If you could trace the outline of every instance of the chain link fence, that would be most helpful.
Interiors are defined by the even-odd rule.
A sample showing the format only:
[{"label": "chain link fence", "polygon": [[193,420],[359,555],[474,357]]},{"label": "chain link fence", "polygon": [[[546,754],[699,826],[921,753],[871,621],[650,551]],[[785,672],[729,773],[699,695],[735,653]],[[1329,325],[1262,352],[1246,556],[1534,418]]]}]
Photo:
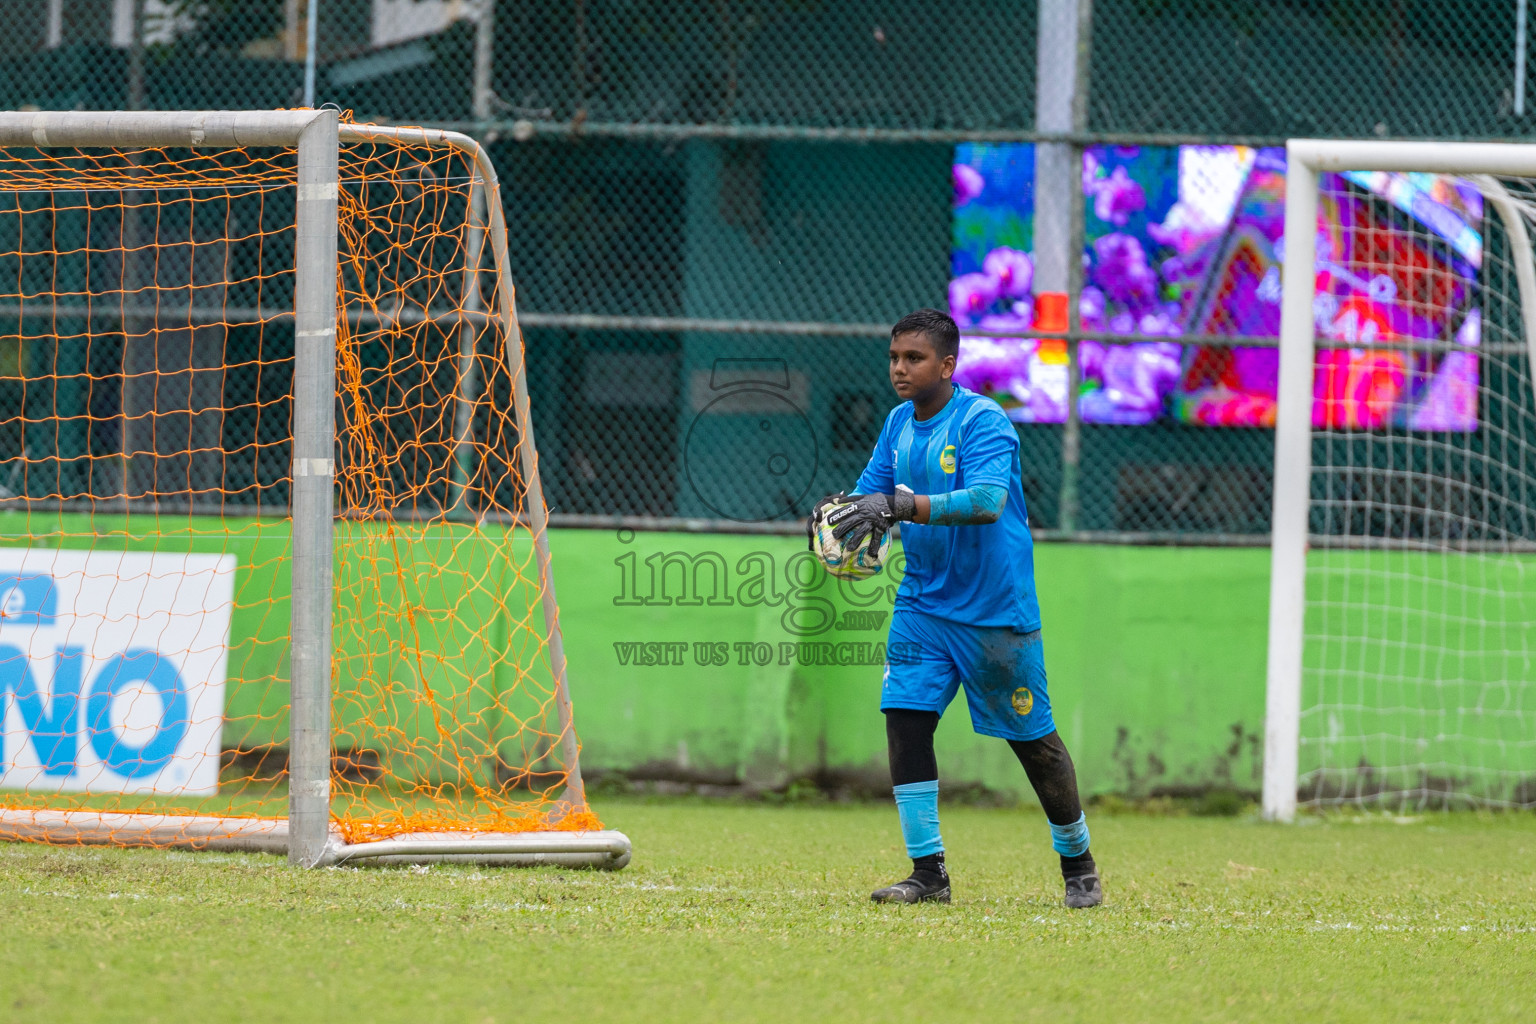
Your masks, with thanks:
[{"label": "chain link fence", "polygon": [[[310,62],[315,102],[334,102],[364,121],[451,125],[483,139],[500,169],[546,490],[558,523],[788,531],[819,494],[852,485],[894,397],[885,381],[885,330],[911,307],[947,304],[967,328],[963,380],[1000,398],[1018,423],[1030,517],[1048,535],[1259,544],[1269,528],[1274,317],[1270,317],[1283,169],[1274,150],[1289,136],[1520,138],[1530,134],[1521,0],[1253,0],[1094,0],[1083,132],[1036,133],[1036,3],[914,0],[542,0],[318,0],[312,55],[307,0],[13,0],[0,54],[0,103],[17,109],[262,108],[303,105]],[[1082,270],[1074,329],[1048,338],[1033,329],[1033,143],[1066,141],[1083,160]],[[284,341],[273,328],[226,359],[224,407],[278,398]],[[48,347],[0,338],[0,398],[38,404]],[[125,444],[110,428],[125,390],[106,386],[89,396],[95,429],[72,443],[99,457]],[[1362,218],[1402,215],[1387,183],[1343,182]],[[1447,232],[1481,230],[1480,210],[1449,207],[1426,258],[1449,260]],[[92,380],[124,373],[125,357],[105,339],[90,352]],[[221,488],[270,501],[250,467]],[[1466,295],[1434,330],[1453,331],[1476,296]]]}]

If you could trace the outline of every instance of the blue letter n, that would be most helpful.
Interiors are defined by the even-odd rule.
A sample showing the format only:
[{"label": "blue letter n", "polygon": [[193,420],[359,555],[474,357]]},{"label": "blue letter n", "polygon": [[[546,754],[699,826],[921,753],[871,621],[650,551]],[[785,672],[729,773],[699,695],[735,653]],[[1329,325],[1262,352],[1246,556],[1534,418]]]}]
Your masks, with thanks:
[{"label": "blue letter n", "polygon": [[[5,698],[14,694],[25,727],[29,734],[46,776],[69,776],[75,769],[78,740],[77,728],[82,684],[84,651],[76,648],[62,650],[58,653],[53,681],[51,700],[46,701],[36,685],[26,653],[11,645],[0,645],[0,715],[4,714]],[[0,763],[6,760],[5,751],[0,748]]]}]

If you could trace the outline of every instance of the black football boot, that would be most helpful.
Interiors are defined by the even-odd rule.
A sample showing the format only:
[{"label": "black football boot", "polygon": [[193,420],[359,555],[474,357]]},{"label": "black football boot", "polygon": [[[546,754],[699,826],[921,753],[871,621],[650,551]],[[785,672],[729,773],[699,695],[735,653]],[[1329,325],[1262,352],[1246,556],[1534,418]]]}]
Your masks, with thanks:
[{"label": "black football boot", "polygon": [[1104,901],[1099,876],[1095,873],[1084,874],[1064,878],[1065,893],[1064,901],[1067,908],[1078,909],[1090,908],[1099,905]]},{"label": "black football boot", "polygon": [[929,856],[913,859],[913,872],[908,878],[876,891],[870,896],[873,901],[881,903],[907,903],[934,902],[951,903],[951,887],[944,861],[943,852]]}]

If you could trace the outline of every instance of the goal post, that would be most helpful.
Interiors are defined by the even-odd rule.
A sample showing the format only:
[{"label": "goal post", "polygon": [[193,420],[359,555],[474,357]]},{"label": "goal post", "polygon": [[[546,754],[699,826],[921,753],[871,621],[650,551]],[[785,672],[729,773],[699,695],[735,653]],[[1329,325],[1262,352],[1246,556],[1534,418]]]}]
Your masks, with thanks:
[{"label": "goal post", "polygon": [[1536,675],[1531,624],[1536,621],[1536,485],[1536,405],[1530,370],[1536,363],[1536,273],[1527,221],[1536,218],[1536,145],[1466,143],[1291,140],[1287,158],[1262,807],[1265,818],[1291,822],[1299,804],[1432,807],[1536,805]]},{"label": "goal post", "polygon": [[0,191],[15,198],[0,214],[0,259],[17,284],[0,287],[0,386],[17,390],[21,409],[1,424],[0,552],[0,839],[283,851],[295,865],[453,861],[622,867],[631,856],[628,838],[601,826],[585,802],[497,174],[480,145],[458,132],[342,124],[335,111],[0,113]]},{"label": "goal post", "polygon": [[335,424],[339,166],[336,111],[320,111],[300,132],[298,139],[295,232],[295,318],[292,488],[292,620],[289,794],[289,863],[308,867],[324,862],[330,842],[331,684]]}]

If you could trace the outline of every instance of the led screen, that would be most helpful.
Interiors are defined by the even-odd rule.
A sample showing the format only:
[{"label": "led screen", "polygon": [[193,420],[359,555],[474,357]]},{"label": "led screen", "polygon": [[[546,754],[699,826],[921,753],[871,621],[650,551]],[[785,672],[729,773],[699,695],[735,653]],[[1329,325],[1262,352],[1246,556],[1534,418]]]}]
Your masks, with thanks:
[{"label": "led screen", "polygon": [[[1159,420],[1216,426],[1272,426],[1279,355],[1274,348],[1187,345],[1177,340],[1187,335],[1278,337],[1283,250],[1284,150],[1224,146],[1094,147],[1085,152],[1082,174],[1086,219],[1081,319],[1084,329],[1167,338],[1128,346],[1082,342],[1081,416],[1089,423],[1144,424]],[[1351,173],[1321,176],[1315,315],[1318,337],[1352,344],[1319,350],[1313,416],[1316,425],[1344,429],[1475,430],[1478,365],[1475,352],[1414,350],[1403,343],[1413,340],[1478,342],[1480,321],[1474,294],[1481,258],[1482,198],[1469,185],[1444,175]],[[1066,415],[1067,365],[1065,342],[1032,338],[1033,145],[966,144],[958,147],[953,172],[955,206],[949,303],[962,328],[1020,332],[1015,337],[965,337],[956,379],[995,398],[1020,422],[1064,422]]]}]

